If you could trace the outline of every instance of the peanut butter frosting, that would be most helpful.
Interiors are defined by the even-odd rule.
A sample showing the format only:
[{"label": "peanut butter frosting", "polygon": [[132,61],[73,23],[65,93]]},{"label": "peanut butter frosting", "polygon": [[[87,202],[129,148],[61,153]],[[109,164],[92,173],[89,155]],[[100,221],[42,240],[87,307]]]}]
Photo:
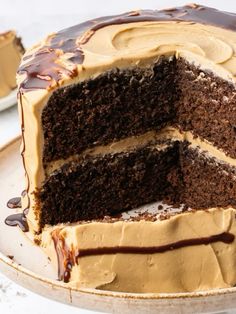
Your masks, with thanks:
[{"label": "peanut butter frosting", "polygon": [[235,59],[235,15],[199,5],[193,4],[182,7],[158,11],[154,10],[135,11],[115,16],[104,17],[77,25],[57,33],[49,35],[45,40],[28,51],[18,73],[24,78],[20,79],[20,90],[52,89],[59,85],[64,85],[67,78],[74,78],[81,75],[84,68],[96,66],[98,71],[102,67],[108,67],[116,61],[129,58],[131,62],[135,58],[134,63],[136,59],[168,54],[173,54],[183,51],[187,51],[203,57],[212,62],[212,65],[216,64],[230,72]]},{"label": "peanut butter frosting", "polygon": [[16,72],[20,62],[22,56],[24,51],[24,49],[20,42],[19,38],[16,37],[16,33],[13,31],[8,31],[0,34],[0,98],[5,96],[9,94],[12,90],[16,88]]},{"label": "peanut butter frosting", "polygon": [[[42,234],[42,246],[55,262],[59,258],[60,274],[65,280],[70,281],[69,285],[76,287],[95,288],[110,290],[141,293],[154,292],[185,292],[228,287],[235,285],[236,281],[236,230],[235,209],[212,208],[207,211],[187,212],[172,216],[168,219],[162,220],[158,218],[154,221],[145,220],[133,221],[127,218],[112,222],[101,221],[46,228]],[[134,217],[134,211],[129,215]]]}]

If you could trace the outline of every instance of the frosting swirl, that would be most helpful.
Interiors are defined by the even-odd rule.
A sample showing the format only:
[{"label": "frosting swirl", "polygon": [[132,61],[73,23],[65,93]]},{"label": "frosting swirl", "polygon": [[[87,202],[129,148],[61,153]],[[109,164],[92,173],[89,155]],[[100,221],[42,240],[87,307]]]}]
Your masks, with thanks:
[{"label": "frosting swirl", "polygon": [[223,65],[228,71],[232,71],[232,67],[236,62],[235,58],[236,26],[236,16],[233,14],[198,5],[194,4],[186,6],[158,11],[154,10],[135,11],[115,16],[104,17],[83,23],[51,35],[39,45],[30,50],[25,56],[19,71],[19,86],[22,91],[42,89],[52,89],[70,79],[79,75],[85,65],[91,66],[91,58],[100,64],[110,62],[118,56],[124,55],[128,58],[134,55],[138,56],[148,51],[150,55],[157,55],[187,51],[208,59],[214,63]]}]

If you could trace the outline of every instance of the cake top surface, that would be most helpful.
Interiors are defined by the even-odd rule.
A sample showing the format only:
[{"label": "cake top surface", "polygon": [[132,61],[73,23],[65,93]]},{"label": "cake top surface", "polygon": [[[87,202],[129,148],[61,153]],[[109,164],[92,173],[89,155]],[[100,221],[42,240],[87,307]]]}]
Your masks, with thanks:
[{"label": "cake top surface", "polygon": [[[138,57],[165,54],[186,50],[194,54],[221,65],[227,69],[232,68],[232,62],[235,62],[236,24],[236,15],[200,5],[191,4],[186,6],[161,10],[146,10],[134,11],[114,16],[103,17],[85,22],[50,35],[43,41],[27,52],[20,67],[18,80],[21,92],[40,90],[51,90],[58,86],[62,85],[69,79],[79,76],[85,67],[91,67],[97,65],[107,64],[121,59],[121,52],[132,59],[138,48]],[[229,36],[225,37],[226,31]]]}]

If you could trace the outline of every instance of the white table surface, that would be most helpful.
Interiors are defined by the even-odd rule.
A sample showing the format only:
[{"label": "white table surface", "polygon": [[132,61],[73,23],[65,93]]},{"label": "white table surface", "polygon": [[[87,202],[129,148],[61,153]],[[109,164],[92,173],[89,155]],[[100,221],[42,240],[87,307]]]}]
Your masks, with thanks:
[{"label": "white table surface", "polygon": [[[0,0],[0,32],[10,28],[16,29],[23,40],[25,46],[27,47],[33,44],[45,36],[46,34],[83,21],[87,19],[99,16],[119,13],[140,8],[150,8],[154,9],[168,7],[185,4],[192,1],[165,0],[112,0],[68,0],[64,1],[56,0]],[[0,274],[0,313],[9,314],[24,314],[28,313],[41,314],[52,314],[97,313],[78,309],[46,299],[27,290],[8,280],[4,275]],[[17,107],[15,106],[0,113],[0,147],[20,133],[18,118]],[[236,0],[216,1],[199,1],[196,2],[228,11],[236,12]]]}]

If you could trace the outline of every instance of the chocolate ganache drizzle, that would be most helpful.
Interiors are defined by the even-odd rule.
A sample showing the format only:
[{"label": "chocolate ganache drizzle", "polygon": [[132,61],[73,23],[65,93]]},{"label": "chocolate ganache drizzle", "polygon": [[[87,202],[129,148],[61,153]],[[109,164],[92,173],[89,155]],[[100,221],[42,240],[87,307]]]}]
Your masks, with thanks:
[{"label": "chocolate ganache drizzle", "polygon": [[[107,26],[129,23],[155,21],[165,21],[188,22],[206,24],[215,26],[219,26],[226,29],[236,30],[236,15],[231,13],[219,11],[215,9],[195,4],[192,4],[181,7],[173,8],[162,10],[146,10],[134,11],[119,15],[103,17],[88,21],[63,30],[48,37],[46,43],[28,55],[23,58],[23,63],[19,69],[18,73],[26,76],[20,84],[19,89],[21,93],[32,90],[39,89],[51,89],[58,85],[60,80],[64,76],[74,77],[78,75],[77,64],[83,64],[84,59],[83,44],[87,43],[96,31]],[[65,54],[69,55],[67,60],[72,64],[69,68],[57,62],[60,57]]]},{"label": "chocolate ganache drizzle", "polygon": [[224,232],[224,233],[219,234],[208,237],[199,238],[193,239],[188,239],[160,246],[148,247],[125,247],[127,246],[121,247],[104,247],[93,249],[80,249],[77,255],[77,259],[81,257],[88,256],[108,254],[148,254],[163,253],[167,251],[172,250],[178,249],[183,247],[201,245],[207,245],[216,242],[222,242],[228,244],[233,242],[234,238],[234,234]]},{"label": "chocolate ganache drizzle", "polygon": [[56,230],[52,233],[52,237],[57,256],[58,264],[58,280],[62,280],[66,283],[68,283],[70,279],[71,269],[72,271],[72,266],[74,266],[76,262],[76,258],[74,252],[71,251],[67,246],[64,239],[59,235],[60,229]]},{"label": "chocolate ganache drizzle", "polygon": [[[25,209],[22,213],[18,213],[14,214],[8,216],[5,220],[6,225],[11,226],[18,226],[24,232],[28,232],[29,230],[29,229],[26,216],[28,211],[28,209]],[[21,197],[14,197],[7,202],[7,207],[11,209],[20,208],[21,208]],[[21,193],[23,194],[26,192],[24,191]]]}]

